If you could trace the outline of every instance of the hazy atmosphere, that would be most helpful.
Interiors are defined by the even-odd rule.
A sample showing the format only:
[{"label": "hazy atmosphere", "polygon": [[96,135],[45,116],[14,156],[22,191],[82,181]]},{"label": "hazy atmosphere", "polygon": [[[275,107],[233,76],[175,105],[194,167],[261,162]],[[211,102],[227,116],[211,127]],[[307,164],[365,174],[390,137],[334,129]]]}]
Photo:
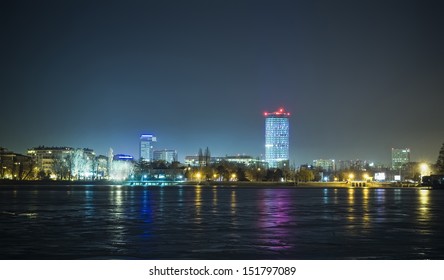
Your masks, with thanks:
[{"label": "hazy atmosphere", "polygon": [[442,120],[442,105],[444,101],[444,72],[443,1],[220,1],[2,1],[0,12],[1,26],[0,64],[1,120],[0,146],[22,153],[28,148],[41,145],[52,146],[88,147],[103,155],[111,146],[116,153],[127,153],[138,157],[138,141],[141,133],[152,133],[157,136],[159,148],[177,149],[181,161],[184,156],[196,154],[200,147],[209,147],[213,155],[240,154],[259,156],[264,153],[264,111],[273,111],[282,106],[292,114],[290,121],[290,143],[291,161],[297,164],[309,162],[317,158],[354,159],[358,158],[389,163],[391,147],[410,147],[413,160],[435,161],[444,139]]}]

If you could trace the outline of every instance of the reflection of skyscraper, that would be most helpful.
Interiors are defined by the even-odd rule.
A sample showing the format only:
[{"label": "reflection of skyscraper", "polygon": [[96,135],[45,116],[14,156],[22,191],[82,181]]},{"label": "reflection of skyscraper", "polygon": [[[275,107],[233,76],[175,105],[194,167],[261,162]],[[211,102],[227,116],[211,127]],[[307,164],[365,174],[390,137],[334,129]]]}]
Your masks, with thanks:
[{"label": "reflection of skyscraper", "polygon": [[282,107],[276,112],[270,113],[266,112],[264,113],[265,119],[265,159],[268,164],[270,168],[281,168],[288,165],[289,159],[289,121],[290,113],[286,112]]},{"label": "reflection of skyscraper", "polygon": [[153,157],[154,143],[155,142],[157,141],[155,136],[151,134],[142,134],[140,138],[140,159],[141,159],[145,161],[153,161]]},{"label": "reflection of skyscraper", "polygon": [[392,169],[393,169],[397,170],[402,168],[403,165],[410,162],[410,150],[411,149],[407,148],[402,149],[392,148]]}]

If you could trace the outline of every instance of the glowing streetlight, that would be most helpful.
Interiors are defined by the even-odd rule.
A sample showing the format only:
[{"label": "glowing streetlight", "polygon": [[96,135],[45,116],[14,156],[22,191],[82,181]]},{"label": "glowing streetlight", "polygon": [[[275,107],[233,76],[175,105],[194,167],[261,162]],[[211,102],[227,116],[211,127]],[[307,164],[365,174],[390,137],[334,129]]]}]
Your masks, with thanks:
[{"label": "glowing streetlight", "polygon": [[429,170],[429,168],[428,164],[424,163],[423,162],[420,166],[421,174],[423,176],[425,176]]},{"label": "glowing streetlight", "polygon": [[236,179],[236,175],[234,172],[231,176],[232,181],[234,181]]},{"label": "glowing streetlight", "polygon": [[354,174],[352,173],[350,173],[348,177],[351,181],[352,180],[354,179]]},{"label": "glowing streetlight", "polygon": [[196,175],[197,180],[200,182],[201,180],[201,176],[202,176],[200,172],[197,172]]},{"label": "glowing streetlight", "polygon": [[363,179],[366,181],[368,181],[370,177],[368,177],[370,176],[366,173],[363,174]]},{"label": "glowing streetlight", "polygon": [[424,163],[420,164],[421,182],[424,176],[430,175],[430,170],[428,164]]}]

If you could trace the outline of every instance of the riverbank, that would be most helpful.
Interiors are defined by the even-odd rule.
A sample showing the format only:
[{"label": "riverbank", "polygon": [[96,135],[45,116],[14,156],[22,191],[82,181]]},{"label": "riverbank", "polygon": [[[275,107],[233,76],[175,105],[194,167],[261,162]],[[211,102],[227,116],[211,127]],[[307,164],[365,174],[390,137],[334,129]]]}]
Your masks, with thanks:
[{"label": "riverbank", "polygon": [[[240,187],[256,187],[271,188],[275,187],[302,188],[378,188],[389,188],[422,187],[411,184],[404,184],[372,182],[359,186],[357,186],[349,182],[270,182],[243,182],[239,181],[235,182],[206,181],[196,182],[177,182],[171,183],[159,182],[159,185],[154,182],[150,182],[152,186],[202,186]],[[147,186],[146,183],[136,182],[118,182],[105,180],[95,181],[65,181],[43,180],[28,180],[24,181],[16,180],[0,180],[0,186],[120,186],[124,185],[133,186]]]}]

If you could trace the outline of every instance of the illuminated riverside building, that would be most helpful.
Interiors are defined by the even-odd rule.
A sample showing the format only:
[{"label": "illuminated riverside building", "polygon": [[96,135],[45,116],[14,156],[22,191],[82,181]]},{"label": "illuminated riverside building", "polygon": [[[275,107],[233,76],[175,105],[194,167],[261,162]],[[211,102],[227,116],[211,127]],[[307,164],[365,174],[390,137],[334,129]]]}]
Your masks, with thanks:
[{"label": "illuminated riverside building", "polygon": [[277,111],[272,113],[266,112],[264,113],[265,119],[265,160],[268,164],[269,168],[280,168],[288,166],[289,160],[289,121],[290,113],[286,112],[282,107]]},{"label": "illuminated riverside building", "polygon": [[140,138],[140,159],[144,160],[145,161],[153,161],[154,159],[154,153],[153,155],[154,149],[154,144],[157,140],[155,136],[151,134],[142,134]]},{"label": "illuminated riverside building", "polygon": [[27,154],[32,157],[38,169],[48,174],[53,174],[54,172],[53,167],[54,169],[54,164],[55,160],[63,158],[73,153],[74,149],[70,147],[50,147],[41,146],[28,149]]},{"label": "illuminated riverside building", "polygon": [[409,163],[410,161],[410,149],[408,148],[398,149],[400,148],[392,148],[392,169],[397,170],[401,169],[403,165]]}]

